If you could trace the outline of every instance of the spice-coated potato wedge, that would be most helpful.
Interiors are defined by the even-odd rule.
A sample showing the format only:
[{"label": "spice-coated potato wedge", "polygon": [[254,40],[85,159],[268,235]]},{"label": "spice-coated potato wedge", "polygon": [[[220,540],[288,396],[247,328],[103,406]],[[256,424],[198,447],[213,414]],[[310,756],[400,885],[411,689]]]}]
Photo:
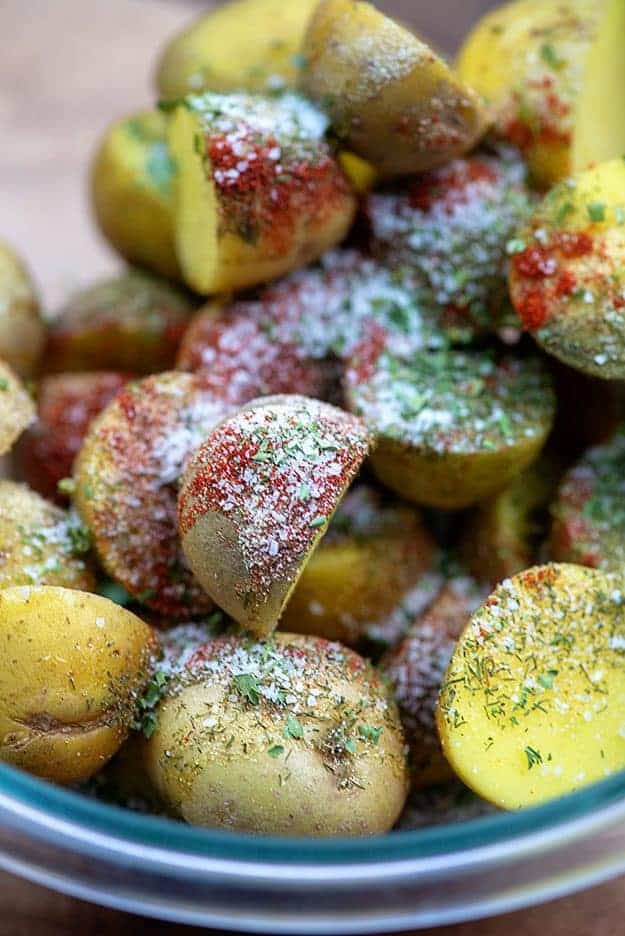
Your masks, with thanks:
[{"label": "spice-coated potato wedge", "polygon": [[371,4],[352,0],[322,0],[315,11],[302,45],[303,63],[301,86],[304,92],[327,110],[334,131],[349,149],[372,164],[382,175],[409,174],[437,167],[471,150],[486,129],[485,115],[477,95],[453,74],[447,65],[421,39],[377,10]]},{"label": "spice-coated potato wedge", "polygon": [[190,97],[176,108],[168,124],[171,152],[178,168],[175,201],[175,226],[177,251],[187,285],[202,294],[238,290],[272,280],[319,257],[346,237],[353,220],[357,202],[348,181],[325,140],[326,118],[303,98],[293,94],[274,99],[244,94],[224,95],[208,94]]},{"label": "spice-coated potato wedge", "polygon": [[392,828],[404,804],[408,779],[401,725],[387,689],[369,664],[351,650],[317,638],[278,633],[268,641],[254,643],[243,637],[220,638],[199,649],[171,678],[156,713],[156,729],[144,747],[144,760],[149,778],[168,807],[177,815],[196,825],[267,834],[322,836],[354,836],[381,833]]},{"label": "spice-coated potato wedge", "polygon": [[12,447],[20,435],[35,420],[35,405],[21,381],[6,363],[0,360],[0,455],[6,454]]},{"label": "spice-coated potato wedge", "polygon": [[144,111],[113,123],[106,131],[100,143],[91,168],[91,198],[93,211],[100,230],[111,246],[129,262],[153,271],[165,277],[180,279],[180,269],[175,252],[173,222],[173,186],[175,167],[169,153],[166,131],[166,115],[158,111]]},{"label": "spice-coated potato wedge", "polygon": [[20,437],[13,452],[13,461],[20,477],[44,497],[64,503],[67,495],[58,489],[59,482],[71,476],[73,463],[92,421],[129,380],[128,375],[107,371],[57,374],[42,378],[39,382],[37,392],[37,419]]},{"label": "spice-coated potato wedge", "polygon": [[63,588],[21,586],[0,591],[0,709],[0,758],[39,776],[62,783],[74,783],[86,779],[98,771],[120,747],[129,730],[139,698],[150,677],[156,644],[150,628],[134,615],[100,596]]},{"label": "spice-coated potato wedge", "polygon": [[379,665],[380,671],[389,683],[396,699],[409,748],[409,758],[413,788],[418,789],[445,781],[454,775],[442,754],[436,726],[435,715],[441,684],[457,642],[471,615],[488,594],[470,578],[455,578],[446,583],[425,612],[416,619],[403,639],[383,656]]},{"label": "spice-coated potato wedge", "polygon": [[592,163],[613,158],[625,152],[625,118],[621,100],[625,71],[625,8],[620,0],[516,0],[490,12],[478,23],[465,42],[457,61],[458,75],[485,97],[497,133],[522,149],[536,183],[546,187],[574,172],[587,168]]},{"label": "spice-coated potato wedge", "polygon": [[273,632],[307,561],[325,532],[337,507],[369,451],[369,436],[361,420],[328,404],[294,395],[270,397],[255,401],[221,422],[190,460],[182,482],[179,499],[179,528],[183,549],[193,573],[217,604],[247,629],[260,636]]},{"label": "spice-coated potato wedge", "polygon": [[6,243],[0,240],[0,357],[4,360],[22,377],[30,377],[37,371],[45,341],[45,326],[40,316],[39,304],[33,282],[22,261]]},{"label": "spice-coated potato wedge", "polygon": [[286,3],[282,0],[233,0],[203,14],[182,32],[171,39],[160,56],[156,76],[156,86],[159,96],[167,100],[175,100],[205,91],[225,93],[243,90],[254,92],[276,91],[296,85],[300,67],[299,53],[304,33],[318,0],[298,0]]},{"label": "spice-coated potato wedge", "polygon": [[308,561],[283,613],[280,624],[281,630],[315,635],[347,644],[356,644],[368,625],[388,616],[409,591],[416,586],[431,567],[435,553],[435,546],[418,512],[412,507],[384,497],[373,487],[360,486],[349,492],[335,513],[326,535]]},{"label": "spice-coated potato wedge", "polygon": [[224,405],[204,390],[199,380],[192,375],[169,371],[129,385],[119,393],[91,425],[75,463],[74,472],[74,501],[93,539],[94,548],[106,572],[137,600],[163,615],[173,618],[190,618],[211,608],[213,604],[189,571],[179,546],[176,522],[177,485],[186,459],[206,436],[225,411]]},{"label": "spice-coated potato wedge", "polygon": [[622,158],[601,165],[555,187],[534,212],[528,224],[509,245],[511,256],[509,280],[511,298],[524,326],[544,349],[568,365],[587,374],[609,379],[625,379],[625,271],[622,260],[625,249],[625,162]]},{"label": "spice-coated potato wedge", "polygon": [[622,730],[625,699],[625,597],[615,576],[574,565],[556,564],[533,568],[503,582],[473,617],[460,639],[444,681],[436,717],[445,755],[461,780],[483,797],[503,808],[516,809],[561,796],[625,768],[625,741]]},{"label": "spice-coated potato wedge", "polygon": [[385,485],[407,499],[417,503],[447,509],[465,508],[502,490],[537,457],[549,433],[555,412],[555,399],[548,374],[539,360],[504,357],[498,360],[487,352],[444,351],[418,355],[407,363],[365,342],[351,361],[347,376],[347,396],[349,408],[364,419],[377,444],[371,458],[373,470]]},{"label": "spice-coated potato wedge", "polygon": [[25,485],[6,480],[0,480],[0,589],[16,585],[47,585],[93,591],[95,587],[95,578],[86,560],[90,547],[89,536],[76,515],[65,511],[45,500]]},{"label": "spice-coated potato wedge", "polygon": [[136,374],[146,374],[160,372],[173,365],[179,343],[190,319],[194,306],[188,295],[170,284],[137,270],[130,270],[116,276],[108,278],[74,294],[59,311],[50,327],[45,359],[46,372],[61,372],[103,370],[116,370]]}]

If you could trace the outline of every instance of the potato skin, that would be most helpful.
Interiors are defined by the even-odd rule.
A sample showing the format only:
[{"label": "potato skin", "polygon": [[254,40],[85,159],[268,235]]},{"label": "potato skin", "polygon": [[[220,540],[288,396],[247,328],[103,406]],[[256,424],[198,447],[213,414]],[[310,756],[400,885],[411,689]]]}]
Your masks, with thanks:
[{"label": "potato skin", "polygon": [[143,749],[147,774],[167,806],[187,821],[197,825],[265,834],[297,836],[372,835],[390,830],[402,809],[408,787],[403,736],[394,704],[371,666],[359,656],[337,644],[310,637],[278,633],[270,640],[255,644],[244,637],[220,638],[198,651],[181,673],[174,676],[158,709],[156,730]]},{"label": "potato skin", "polygon": [[95,219],[104,237],[117,252],[129,262],[171,279],[180,279],[180,268],[175,249],[173,226],[173,185],[175,168],[169,154],[166,132],[166,116],[158,111],[145,111],[119,120],[109,127],[100,142],[91,167],[91,202]]},{"label": "potato skin", "polygon": [[39,302],[32,279],[22,261],[6,243],[0,240],[0,357],[8,363],[20,377],[31,377],[37,372],[44,346],[46,329],[40,314]]},{"label": "potato skin", "polygon": [[317,7],[303,42],[304,65],[300,84],[304,92],[327,109],[334,131],[355,154],[368,161],[384,176],[413,173],[437,167],[466,152],[474,146],[487,127],[478,96],[454,76],[446,64],[419,38],[375,9],[371,4],[352,0],[323,0]]},{"label": "potato skin", "polygon": [[0,671],[0,757],[15,766],[59,783],[73,783],[85,780],[101,768],[119,748],[127,734],[138,698],[149,678],[155,644],[150,628],[132,614],[100,596],[49,586],[8,588],[0,592],[0,644],[3,666]]},{"label": "potato skin", "polygon": [[13,446],[22,433],[35,420],[35,406],[30,396],[21,381],[6,363],[0,360],[0,455],[6,454]]}]

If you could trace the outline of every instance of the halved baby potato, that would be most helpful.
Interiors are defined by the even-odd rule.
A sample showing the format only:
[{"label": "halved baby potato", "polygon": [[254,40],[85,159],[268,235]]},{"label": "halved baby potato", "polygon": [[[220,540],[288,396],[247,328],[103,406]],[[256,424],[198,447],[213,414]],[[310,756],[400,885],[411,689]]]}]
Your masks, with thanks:
[{"label": "halved baby potato", "polygon": [[22,377],[31,377],[37,372],[45,342],[45,326],[40,314],[39,302],[31,276],[22,261],[8,244],[0,240],[0,357],[4,360]]},{"label": "halved baby potato", "polygon": [[30,396],[21,381],[6,363],[0,359],[0,455],[6,454],[13,446],[19,437],[35,419],[35,406]]},{"label": "halved baby potato", "polygon": [[175,251],[173,221],[173,188],[175,165],[169,154],[166,130],[166,115],[159,111],[143,111],[117,121],[108,128],[99,144],[91,169],[91,199],[96,222],[105,238],[127,261],[173,279],[180,279],[180,269]]},{"label": "halved baby potato", "polygon": [[625,703],[625,596],[616,577],[576,565],[556,564],[533,568],[503,582],[473,617],[460,639],[443,684],[436,716],[445,756],[461,780],[481,796],[503,808],[517,809],[567,794],[625,768],[623,714]]},{"label": "halved baby potato", "polygon": [[405,362],[365,341],[351,361],[346,380],[347,401],[351,411],[362,417],[377,443],[370,461],[379,480],[399,495],[416,503],[450,510],[468,507],[502,490],[537,457],[549,433],[555,413],[555,399],[549,375],[538,358],[498,357],[486,351],[440,351],[421,354]]},{"label": "halved baby potato", "polygon": [[339,506],[324,538],[309,559],[285,608],[280,621],[280,629],[296,633],[311,634],[351,645],[356,644],[366,631],[367,626],[388,616],[431,567],[436,552],[435,545],[419,513],[409,505],[385,497],[376,488],[362,485],[350,491]]},{"label": "halved baby potato", "polygon": [[261,398],[221,421],[190,460],[182,483],[179,500],[179,526],[183,550],[196,577],[216,603],[244,627],[259,636],[273,632],[309,558],[326,531],[340,501],[361,466],[369,450],[369,435],[361,420],[333,406],[305,397],[293,395]]},{"label": "halved baby potato", "polygon": [[291,93],[275,99],[238,93],[228,96],[209,94],[189,97],[175,109],[168,126],[171,152],[178,166],[175,202],[175,225],[177,250],[186,283],[201,295],[243,289],[274,279],[321,256],[345,237],[353,221],[357,202],[347,179],[324,139],[327,124],[324,116],[303,98]]},{"label": "halved baby potato", "polygon": [[20,587],[0,590],[0,746],[0,759],[57,783],[75,783],[86,779],[101,769],[123,743],[133,719],[138,700],[150,677],[156,645],[151,629],[136,616],[100,596],[58,587]]},{"label": "halved baby potato", "polygon": [[609,379],[625,379],[625,270],[622,261],[625,250],[625,161],[621,158],[600,165],[556,186],[534,212],[528,224],[509,245],[511,256],[509,282],[512,301],[524,326],[544,349],[566,364],[587,374]]},{"label": "halved baby potato", "polygon": [[516,0],[492,11],[480,20],[463,45],[457,61],[458,74],[486,99],[490,116],[498,134],[521,148],[536,182],[545,187],[594,163],[614,158],[625,151],[625,117],[621,103],[621,90],[625,81],[625,8],[620,0]]}]

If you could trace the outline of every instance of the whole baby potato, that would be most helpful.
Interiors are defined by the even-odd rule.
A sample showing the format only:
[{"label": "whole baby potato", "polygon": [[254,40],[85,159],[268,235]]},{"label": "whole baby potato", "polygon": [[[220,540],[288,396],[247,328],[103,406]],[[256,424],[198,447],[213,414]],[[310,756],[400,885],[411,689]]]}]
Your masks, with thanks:
[{"label": "whole baby potato", "polygon": [[297,836],[373,835],[390,830],[404,805],[408,782],[403,736],[395,704],[371,665],[349,649],[317,638],[279,633],[269,640],[256,643],[245,637],[220,637],[197,650],[169,680],[164,697],[156,711],[156,728],[144,747],[144,760],[148,777],[169,809],[191,824],[257,833]]},{"label": "whole baby potato", "polygon": [[134,615],[100,596],[58,587],[23,587],[7,588],[0,593],[0,759],[30,772],[58,783],[73,783],[87,779],[101,768],[120,747],[129,730],[139,698],[150,677],[155,644],[151,629]]},{"label": "whole baby potato", "polygon": [[43,351],[45,339],[45,327],[40,315],[39,304],[33,282],[25,266],[9,245],[0,240],[0,355],[21,377],[30,377],[36,372]]}]

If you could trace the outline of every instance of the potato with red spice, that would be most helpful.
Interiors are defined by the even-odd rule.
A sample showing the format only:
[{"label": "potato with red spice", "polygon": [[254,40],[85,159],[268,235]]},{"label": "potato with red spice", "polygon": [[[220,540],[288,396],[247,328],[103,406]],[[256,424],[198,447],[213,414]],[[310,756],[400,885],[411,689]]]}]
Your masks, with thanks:
[{"label": "potato with red spice", "polygon": [[35,419],[35,406],[25,387],[13,371],[4,361],[0,360],[0,456],[10,451],[19,437]]},{"label": "potato with red spice", "polygon": [[445,62],[416,35],[383,14],[370,4],[356,0],[322,0],[315,11],[302,45],[304,61],[301,78],[302,90],[327,110],[333,130],[349,149],[372,164],[383,175],[412,174],[442,165],[472,149],[486,129],[485,115],[479,97],[454,74]]},{"label": "potato with red spice", "polygon": [[43,496],[64,503],[68,495],[58,489],[59,483],[71,475],[73,463],[92,421],[129,380],[129,375],[113,372],[97,372],[57,374],[42,378],[37,388],[37,419],[18,440],[13,453],[13,462],[20,477]]},{"label": "potato with red spice", "polygon": [[151,782],[171,811],[191,824],[264,834],[322,836],[354,836],[380,834],[392,828],[405,802],[408,780],[403,736],[396,708],[388,690],[368,662],[339,644],[311,637],[278,633],[268,640],[253,643],[246,637],[221,637],[201,648],[172,673],[156,713],[156,729],[144,746],[144,762]]},{"label": "potato with red spice", "polygon": [[556,186],[534,212],[529,222],[508,245],[511,255],[509,281],[511,298],[523,325],[546,351],[571,367],[589,375],[609,379],[625,379],[625,270],[621,261],[625,250],[625,163],[622,158],[601,165]]},{"label": "potato with red spice", "polygon": [[263,398],[244,407],[218,425],[188,463],[179,496],[179,526],[183,550],[196,577],[216,603],[244,627],[260,636],[273,632],[310,556],[326,531],[336,509],[369,452],[369,436],[362,421],[330,405],[304,397],[292,395]]},{"label": "potato with red spice", "polygon": [[487,596],[487,592],[475,581],[467,577],[457,577],[446,583],[426,610],[412,624],[405,637],[380,660],[379,669],[389,684],[396,699],[410,752],[409,757],[413,789],[419,789],[449,780],[453,773],[442,753],[436,727],[435,715],[441,684],[457,642],[471,615]]},{"label": "potato with red spice", "polygon": [[437,549],[419,513],[414,508],[382,494],[377,488],[362,485],[348,492],[329,525],[328,532],[308,561],[284,610],[280,623],[281,630],[314,635],[355,645],[366,633],[369,625],[387,617],[432,567]]},{"label": "potato with red spice", "polygon": [[621,91],[625,77],[622,64],[625,51],[625,8],[620,0],[515,0],[487,13],[478,23],[465,41],[457,61],[458,74],[484,97],[497,134],[520,147],[528,162],[534,181],[545,187],[596,162],[614,158],[625,151],[625,118],[621,104]]},{"label": "potato with red spice", "polygon": [[180,279],[180,269],[175,251],[173,221],[173,187],[175,167],[169,153],[166,131],[166,115],[159,111],[144,111],[116,121],[107,129],[100,142],[91,169],[91,202],[96,221],[102,234],[113,248],[130,263],[150,270],[165,277]]},{"label": "potato with red spice", "polygon": [[8,244],[0,239],[0,357],[4,360],[22,377],[31,377],[37,372],[45,342],[45,326],[40,314],[39,302],[31,276],[22,261]]},{"label": "potato with red spice", "polygon": [[547,370],[539,359],[508,356],[482,351],[438,351],[418,354],[406,360],[364,341],[352,359],[346,377],[347,402],[351,411],[362,417],[377,442],[371,459],[373,470],[381,482],[401,496],[416,503],[446,509],[463,509],[499,492],[536,459],[550,432],[555,412],[555,398]]},{"label": "potato with red spice", "polygon": [[211,93],[189,97],[176,108],[169,122],[170,149],[177,166],[175,193],[175,226],[177,251],[187,285],[203,295],[239,290],[277,278],[316,259],[345,238],[355,216],[356,198],[325,137],[327,122],[323,114],[303,98],[293,94],[272,98],[239,93],[226,96]]},{"label": "potato with red spice", "polygon": [[33,587],[22,586],[0,590],[0,649],[3,665],[0,669],[0,759],[49,780],[67,784],[85,780],[102,768],[121,746],[133,721],[139,699],[150,678],[156,646],[152,630],[136,616],[100,596],[53,586]]},{"label": "potato with red spice", "polygon": [[157,373],[173,365],[179,343],[194,310],[193,300],[183,291],[162,280],[138,270],[130,270],[103,280],[72,295],[51,321],[45,357],[45,368],[48,373],[99,370],[114,370],[137,374]]},{"label": "potato with red spice", "polygon": [[622,729],[625,700],[625,669],[622,662],[625,643],[625,600],[621,577],[571,564],[554,564],[532,568],[504,581],[474,614],[458,643],[442,686],[437,713],[437,722],[445,756],[462,781],[481,796],[503,808],[518,809],[568,794],[625,768],[625,742]]},{"label": "potato with red spice", "polygon": [[137,600],[168,618],[191,618],[210,609],[213,603],[190,572],[178,542],[176,503],[178,484],[186,460],[226,411],[224,404],[206,391],[199,379],[190,374],[167,372],[129,385],[117,395],[91,425],[76,460],[74,470],[74,501],[85,524],[92,535],[95,550],[106,572]]}]

